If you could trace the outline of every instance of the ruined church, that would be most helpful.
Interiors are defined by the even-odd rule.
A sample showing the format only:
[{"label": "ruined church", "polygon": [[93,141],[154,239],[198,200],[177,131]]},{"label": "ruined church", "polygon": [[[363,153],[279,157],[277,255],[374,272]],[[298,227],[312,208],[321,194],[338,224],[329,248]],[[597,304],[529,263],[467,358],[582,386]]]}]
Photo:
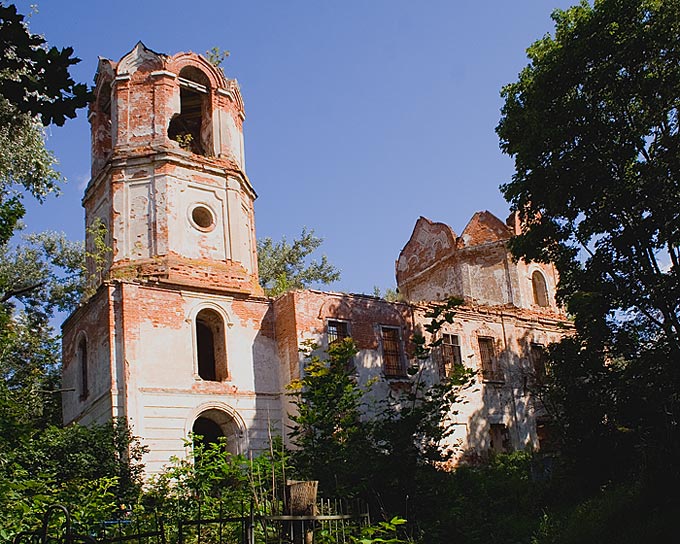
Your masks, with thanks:
[{"label": "ruined church", "polygon": [[[375,380],[372,394],[380,396],[402,389],[411,379],[407,368],[418,364],[429,381],[440,380],[459,364],[475,371],[476,379],[450,417],[454,430],[448,441],[458,457],[497,451],[550,447],[543,410],[531,391],[544,375],[543,347],[564,335],[565,315],[554,299],[556,276],[552,266],[513,261],[506,241],[521,228],[513,215],[506,223],[487,212],[476,213],[459,236],[445,224],[420,217],[396,262],[396,283],[405,302],[390,302],[371,296],[310,290],[292,291],[273,299],[264,295],[258,281],[254,209],[256,193],[246,173],[243,135],[244,105],[238,84],[197,53],[181,53],[171,56],[152,52],[140,42],[118,62],[100,58],[93,101],[90,107],[92,171],[83,199],[88,253],[88,270],[97,291],[63,323],[63,388],[64,422],[100,423],[114,417],[125,418],[149,450],[144,461],[148,473],[156,473],[174,456],[186,456],[185,441],[191,431],[211,439],[225,437],[230,451],[242,453],[267,449],[270,434],[285,434],[291,407],[285,386],[301,374],[304,363],[298,348],[309,339],[325,349],[337,339],[352,336],[359,351],[353,361],[359,381]],[[424,362],[415,358],[412,334],[423,329],[429,304],[454,296],[463,300],[454,320],[437,333],[441,343]]]}]

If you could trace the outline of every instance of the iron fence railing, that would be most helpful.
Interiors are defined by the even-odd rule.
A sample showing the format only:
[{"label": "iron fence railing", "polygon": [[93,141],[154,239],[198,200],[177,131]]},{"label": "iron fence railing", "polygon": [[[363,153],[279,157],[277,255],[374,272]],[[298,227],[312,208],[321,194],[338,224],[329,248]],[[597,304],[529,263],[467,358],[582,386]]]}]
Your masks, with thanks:
[{"label": "iron fence railing", "polygon": [[[290,515],[271,513],[266,515],[255,512],[252,504],[238,515],[225,515],[220,511],[217,517],[203,518],[199,515],[194,519],[179,519],[172,523],[164,523],[163,516],[154,514],[150,520],[126,519],[103,522],[89,534],[79,534],[74,531],[68,509],[61,505],[50,506],[44,514],[40,530],[18,533],[13,540],[13,544],[122,544],[126,543],[147,544],[309,544],[332,541],[340,544],[349,542],[352,535],[357,536],[363,527],[371,524],[367,505],[360,501],[318,499],[313,515]],[[56,521],[56,513],[61,514],[61,521]]]}]

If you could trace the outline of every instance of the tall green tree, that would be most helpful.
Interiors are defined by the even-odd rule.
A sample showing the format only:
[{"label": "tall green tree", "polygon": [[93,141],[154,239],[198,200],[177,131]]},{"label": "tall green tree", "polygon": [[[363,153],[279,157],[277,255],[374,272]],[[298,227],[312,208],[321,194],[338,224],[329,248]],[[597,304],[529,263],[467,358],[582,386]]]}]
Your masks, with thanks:
[{"label": "tall green tree", "polygon": [[50,323],[56,311],[71,311],[82,297],[84,285],[83,271],[84,249],[81,243],[71,243],[58,233],[46,233],[28,236],[16,247],[9,242],[25,212],[22,200],[27,193],[41,201],[50,193],[57,192],[61,176],[55,169],[56,158],[45,147],[43,128],[51,124],[61,125],[87,103],[89,93],[85,85],[74,82],[68,73],[69,67],[78,62],[71,48],[48,47],[43,37],[30,31],[14,5],[0,3],[0,538],[9,541],[16,532],[30,527],[33,517],[54,501],[69,504],[76,521],[84,525],[110,517],[119,503],[137,497],[140,484],[140,459],[144,449],[137,445],[124,424],[111,423],[88,428],[75,425],[63,428],[61,424],[60,357],[59,339]]},{"label": "tall green tree", "polygon": [[[371,395],[372,382],[360,384],[351,359],[357,354],[354,342],[347,338],[330,345],[327,357],[322,357],[315,351],[308,357],[303,376],[290,385],[296,411],[289,416],[293,423],[291,437],[297,448],[291,452],[293,465],[299,476],[319,481],[319,490],[326,496],[361,496],[387,519],[395,515],[409,515],[413,519],[429,519],[424,512],[432,507],[429,498],[443,462],[450,458],[451,451],[440,448],[442,441],[453,429],[446,423],[461,388],[470,385],[471,372],[459,368],[448,380],[434,384],[428,383],[422,375],[422,368],[416,364],[409,369],[411,380],[400,384],[402,390],[380,399]],[[437,330],[455,308],[455,302],[440,306],[430,314],[432,331]],[[427,359],[430,348],[419,338],[417,356]]]},{"label": "tall green tree", "polygon": [[574,448],[591,461],[592,473],[607,476],[616,465],[606,459],[617,448],[639,464],[639,451],[669,460],[680,458],[680,397],[677,392],[680,384],[680,127],[680,4],[675,0],[597,0],[554,12],[555,31],[528,47],[529,65],[501,93],[505,102],[497,130],[503,151],[515,159],[515,174],[501,189],[521,218],[524,231],[510,243],[516,257],[555,264],[560,276],[558,296],[575,320],[577,334],[552,351],[555,367],[555,398],[567,437],[566,448]]},{"label": "tall green tree", "polygon": [[321,492],[329,496],[348,496],[367,491],[366,470],[368,460],[377,453],[372,442],[372,423],[361,416],[365,413],[365,396],[368,390],[359,384],[351,364],[351,359],[356,353],[354,342],[348,338],[330,345],[327,359],[310,353],[302,378],[291,383],[289,390],[297,410],[289,416],[293,422],[291,437],[297,448],[293,453],[293,462],[301,477],[318,480]]},{"label": "tall green tree", "polygon": [[41,200],[49,193],[56,190],[61,177],[54,168],[57,159],[45,148],[43,128],[51,124],[62,125],[66,119],[75,117],[76,111],[86,105],[90,95],[86,85],[75,82],[69,74],[69,67],[80,61],[73,56],[73,48],[48,47],[45,40],[41,35],[30,32],[24,18],[12,4],[0,3],[0,244],[5,242],[11,237],[17,222],[25,212],[22,201],[23,190]]},{"label": "tall green tree", "polygon": [[313,230],[303,228],[300,237],[289,243],[284,236],[280,242],[275,242],[269,237],[258,240],[257,247],[260,284],[268,295],[277,296],[289,290],[305,288],[314,283],[328,284],[340,279],[340,271],[328,261],[324,254],[320,261],[309,261],[309,256],[322,245],[323,239],[315,235]]}]

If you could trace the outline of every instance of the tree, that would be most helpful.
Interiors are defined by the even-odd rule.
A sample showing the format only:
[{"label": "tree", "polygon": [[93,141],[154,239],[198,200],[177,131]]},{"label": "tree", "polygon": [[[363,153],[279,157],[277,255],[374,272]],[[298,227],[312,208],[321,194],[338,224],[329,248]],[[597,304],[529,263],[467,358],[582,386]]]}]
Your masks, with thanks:
[{"label": "tree", "polygon": [[371,441],[371,423],[362,418],[365,411],[364,398],[368,390],[359,385],[350,362],[356,351],[354,343],[349,337],[330,345],[327,360],[311,353],[305,366],[304,376],[299,380],[292,382],[289,387],[297,411],[289,416],[294,423],[290,436],[297,447],[293,454],[293,461],[296,468],[303,477],[318,480],[321,492],[331,496],[346,496],[367,491],[367,461],[376,453]]},{"label": "tree", "polygon": [[53,123],[61,126],[67,118],[73,118],[77,110],[85,106],[91,95],[84,84],[75,83],[68,73],[69,67],[79,61],[73,55],[73,48],[47,48],[45,38],[29,31],[22,15],[18,13],[15,5],[0,5],[0,245],[9,240],[19,219],[24,215],[21,189],[41,200],[49,193],[57,190],[57,185],[61,178],[54,168],[57,159],[44,146],[43,127]]},{"label": "tree", "polygon": [[52,123],[61,125],[87,103],[89,94],[85,85],[75,83],[68,74],[69,67],[78,61],[70,48],[47,48],[44,38],[30,32],[15,6],[0,3],[0,188],[0,538],[9,541],[16,532],[27,528],[32,516],[54,501],[71,504],[75,521],[82,524],[109,518],[120,503],[136,496],[140,488],[140,459],[144,450],[132,439],[126,425],[115,423],[87,428],[76,425],[63,428],[61,424],[59,340],[50,324],[56,310],[72,310],[82,297],[85,282],[83,277],[84,251],[82,244],[69,242],[61,234],[47,233],[28,236],[20,246],[13,247],[8,244],[25,212],[21,199],[26,192],[41,201],[46,195],[57,191],[61,177],[54,168],[56,159],[44,146],[44,127]]},{"label": "tree", "polygon": [[284,236],[280,242],[275,242],[269,237],[258,240],[257,248],[258,252],[258,263],[260,283],[268,295],[277,296],[289,290],[305,288],[314,283],[328,284],[340,279],[340,272],[323,255],[320,262],[314,261],[308,264],[308,257],[322,244],[323,239],[314,235],[314,231],[303,228],[300,237],[289,244]]},{"label": "tree", "polygon": [[[43,37],[31,33],[14,5],[0,4],[0,165],[0,317],[1,371],[7,383],[16,387],[22,384],[30,389],[35,383],[28,383],[28,377],[45,379],[42,385],[55,383],[54,368],[59,350],[47,321],[55,309],[63,310],[72,306],[80,296],[80,273],[82,265],[82,249],[58,234],[33,235],[22,248],[10,248],[8,243],[25,211],[22,198],[25,191],[41,201],[48,193],[57,191],[61,176],[54,170],[55,158],[44,146],[43,127],[50,123],[62,125],[67,117],[74,117],[77,109],[85,105],[89,95],[85,86],[74,82],[68,74],[68,68],[79,60],[72,57],[73,49],[47,48]],[[11,318],[17,302],[22,306],[23,314]],[[47,363],[42,355],[52,352],[52,360]]]},{"label": "tree", "polygon": [[577,335],[551,351],[556,372],[554,390],[570,448],[577,444],[581,455],[598,456],[600,462],[580,465],[607,468],[592,481],[610,475],[613,464],[606,459],[616,447],[624,448],[631,461],[642,452],[669,460],[680,458],[680,398],[677,393],[680,382],[680,136],[679,131],[680,83],[680,3],[674,0],[596,0],[592,6],[585,2],[564,11],[554,11],[555,31],[528,47],[529,65],[501,93],[505,101],[497,130],[503,151],[515,158],[513,180],[500,188],[520,215],[524,232],[510,242],[515,257],[555,264],[560,276],[558,296],[575,320]]},{"label": "tree", "polygon": [[[319,490],[326,496],[361,496],[387,519],[395,515],[408,515],[409,521],[430,519],[432,512],[432,486],[442,475],[441,467],[453,452],[441,448],[441,443],[452,431],[449,419],[461,389],[471,384],[472,372],[460,368],[447,380],[433,384],[427,382],[422,375],[422,366],[415,364],[408,370],[412,380],[400,384],[400,390],[382,399],[371,398],[372,380],[365,384],[360,384],[352,363],[356,350],[353,339],[347,338],[329,345],[327,357],[321,357],[314,351],[309,355],[302,378],[290,385],[296,412],[289,415],[293,423],[291,437],[296,447],[291,453],[294,468],[301,477],[319,481]],[[428,315],[432,321],[427,329],[434,333],[456,310],[459,301],[453,300],[436,307]],[[416,358],[428,359],[430,347],[423,338],[416,338]]]},{"label": "tree", "polygon": [[0,303],[7,307],[15,300],[34,313],[39,313],[43,316],[51,315],[54,310],[65,311],[72,311],[81,300],[85,287],[84,269],[85,261],[85,253],[83,243],[69,241],[63,233],[44,232],[25,236],[21,244],[14,246],[8,244],[0,245]]}]

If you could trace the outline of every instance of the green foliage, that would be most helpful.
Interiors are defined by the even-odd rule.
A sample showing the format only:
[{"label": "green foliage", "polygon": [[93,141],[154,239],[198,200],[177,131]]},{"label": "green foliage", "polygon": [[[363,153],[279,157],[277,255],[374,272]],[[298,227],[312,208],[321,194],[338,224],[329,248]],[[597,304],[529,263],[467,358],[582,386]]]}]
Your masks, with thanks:
[{"label": "green foliage", "polygon": [[649,489],[636,484],[624,484],[603,489],[577,505],[555,513],[545,514],[532,540],[532,544],[596,544],[604,542],[614,542],[622,544],[636,544],[642,542],[670,542],[676,539],[677,531],[677,519],[680,514],[680,503],[667,499],[675,494],[670,489]]},{"label": "green foliage", "polygon": [[530,537],[539,525],[543,509],[547,507],[547,483],[532,479],[532,464],[534,459],[531,453],[525,452],[495,455],[485,464],[477,466],[463,466],[442,478],[440,499],[444,504],[433,519],[429,519],[424,528],[432,541],[483,542],[503,543],[508,542],[528,542]]},{"label": "green foliage", "polygon": [[501,188],[522,218],[525,231],[511,242],[516,257],[555,263],[560,274],[559,295],[590,342],[609,343],[622,325],[611,319],[613,312],[623,312],[647,334],[641,341],[666,341],[680,354],[678,250],[680,227],[678,220],[680,162],[677,108],[680,94],[680,51],[677,46],[677,32],[680,27],[680,7],[676,1],[640,0],[601,0],[554,13],[555,36],[547,35],[527,49],[531,63],[519,74],[519,80],[503,88],[503,115],[497,129],[503,150],[516,160],[513,180]]},{"label": "green foliage", "polygon": [[45,233],[27,236],[18,247],[8,244],[25,212],[22,197],[26,192],[41,201],[50,193],[55,193],[62,178],[54,169],[56,159],[44,146],[43,127],[52,123],[61,125],[89,100],[89,93],[84,85],[75,83],[69,76],[69,67],[77,62],[72,49],[47,48],[43,37],[30,33],[15,6],[0,4],[0,192],[0,537],[8,541],[17,532],[28,529],[49,504],[58,502],[69,505],[75,523],[81,527],[112,516],[120,502],[133,499],[139,494],[141,471],[140,461],[143,451],[123,424],[115,423],[87,428],[76,425],[61,428],[60,351],[59,341],[49,323],[55,311],[71,311],[82,298],[84,252],[81,244],[69,242],[61,234]]},{"label": "green foliage", "polygon": [[314,235],[314,231],[303,228],[300,238],[293,240],[292,244],[288,243],[284,236],[280,242],[275,242],[269,237],[258,240],[257,244],[259,277],[261,285],[269,296],[277,296],[289,290],[305,288],[314,283],[328,284],[340,279],[340,273],[323,255],[320,262],[314,261],[308,262],[308,258],[322,243],[323,239]]},{"label": "green foliage", "polygon": [[297,448],[291,452],[292,468],[301,478],[318,480],[320,492],[326,496],[363,497],[384,520],[396,515],[405,515],[416,526],[421,519],[430,519],[435,504],[432,499],[433,491],[446,475],[439,468],[450,454],[439,447],[441,441],[450,431],[445,416],[451,413],[458,391],[469,383],[470,376],[464,372],[440,384],[428,385],[422,378],[421,369],[416,366],[408,383],[403,382],[403,392],[382,401],[369,403],[371,382],[364,387],[359,384],[351,362],[356,349],[350,338],[331,344],[327,358],[322,358],[314,351],[308,359],[303,377],[291,386],[297,413],[290,416],[294,423],[291,435]]},{"label": "green foliage", "polygon": [[398,533],[399,528],[407,523],[405,519],[396,516],[387,521],[380,522],[376,525],[369,526],[362,528],[360,537],[351,537],[353,543],[358,544],[375,544],[379,543],[392,544],[404,544],[410,541],[399,538]]},{"label": "green foliage", "polygon": [[57,183],[63,179],[55,170],[56,158],[44,146],[43,130],[39,123],[27,114],[17,113],[10,103],[0,96],[0,244],[5,244],[11,237],[20,219],[24,216],[25,210],[22,200],[24,190],[39,200],[43,200],[48,193],[57,192]]},{"label": "green foliage", "polygon": [[63,233],[46,232],[24,236],[22,244],[15,246],[7,244],[0,245],[0,301],[7,311],[10,307],[12,300],[19,302],[27,312],[40,315],[44,317],[50,315],[54,310],[65,311],[73,310],[82,299],[84,288],[82,271],[84,267],[84,251],[82,242],[73,242],[66,239]]},{"label": "green foliage", "polygon": [[190,133],[180,133],[175,136],[175,141],[177,141],[181,148],[187,151],[191,151],[193,142],[193,135]]},{"label": "green foliage", "polygon": [[47,48],[45,39],[40,35],[30,33],[24,21],[24,16],[18,13],[15,6],[0,4],[0,49],[3,53],[0,57],[0,95],[14,106],[19,113],[40,116],[44,126],[54,123],[61,126],[67,118],[74,118],[76,110],[86,105],[90,95],[85,85],[75,83],[69,75],[69,67],[79,62],[79,59],[72,57],[73,49],[69,47],[60,50],[55,47]]},{"label": "green foliage", "polygon": [[550,351],[553,367],[547,398],[564,433],[564,444],[584,483],[594,485],[664,466],[665,477],[679,475],[680,443],[680,373],[677,362],[680,357],[680,221],[677,211],[680,207],[680,138],[678,114],[680,91],[680,3],[668,0],[599,0],[554,12],[555,35],[547,35],[528,49],[530,63],[502,93],[505,103],[497,130],[503,150],[515,159],[514,179],[501,189],[520,215],[525,231],[510,244],[517,258],[554,263],[560,275],[558,295],[574,318],[577,334]]},{"label": "green foliage", "polygon": [[47,423],[57,424],[61,423],[61,411],[59,389],[60,344],[49,322],[55,311],[72,309],[82,296],[82,281],[81,270],[83,259],[82,244],[67,241],[62,234],[43,233],[26,236],[20,246],[0,245],[0,355],[0,377],[9,394],[13,395],[15,408],[23,413],[37,428],[43,428]]},{"label": "green foliage", "polygon": [[[285,478],[284,460],[280,438],[273,441],[271,451],[248,459],[242,455],[233,455],[227,451],[226,442],[204,444],[199,436],[194,436],[186,445],[191,449],[188,459],[176,459],[149,482],[136,510],[138,516],[155,512],[163,516],[171,541],[176,539],[177,522],[181,520],[214,519],[246,515],[252,502],[255,514],[282,513],[283,485]],[[201,539],[218,541],[220,530],[218,524],[203,524]],[[228,524],[221,529],[222,538],[226,540],[239,538],[241,526],[237,523],[232,525]],[[184,537],[186,542],[196,538],[195,528],[188,527]]]},{"label": "green foliage", "polygon": [[225,60],[230,56],[230,52],[228,50],[224,50],[219,47],[215,46],[210,49],[211,50],[206,51],[205,55],[208,61],[216,67],[220,67]]},{"label": "green foliage", "polygon": [[0,390],[0,416],[2,423],[0,438],[0,526],[6,536],[25,530],[34,529],[36,520],[50,504],[60,503],[67,505],[81,530],[89,527],[96,522],[113,517],[121,503],[136,499],[141,487],[141,456],[144,450],[131,436],[126,426],[118,422],[89,427],[74,425],[64,428],[49,424],[43,427],[36,427],[34,417],[24,409],[25,405],[3,386]]},{"label": "green foliage", "polygon": [[294,398],[296,413],[289,415],[294,424],[290,437],[298,448],[292,452],[294,466],[304,478],[318,480],[320,490],[328,496],[349,496],[365,489],[367,475],[359,469],[373,450],[371,442],[371,423],[362,418],[364,410],[364,396],[368,390],[359,385],[350,361],[357,352],[352,340],[347,338],[332,344],[329,349],[328,359],[323,359],[316,354],[311,354],[305,366],[303,378],[289,385],[289,392]]},{"label": "green foliage", "polygon": [[[86,286],[83,290],[84,297],[92,296],[105,278],[104,275],[109,263],[110,256],[112,249],[108,244],[108,231],[106,226],[100,218],[96,218],[86,230],[86,234],[91,246],[85,252],[82,267],[82,275],[86,276]],[[92,271],[88,276],[85,263],[89,261],[92,267]]]},{"label": "green foliage", "polygon": [[77,109],[85,106],[90,96],[85,85],[75,83],[69,75],[68,68],[80,60],[71,56],[74,51],[70,48],[58,49],[54,47],[48,49],[44,37],[29,32],[22,15],[17,13],[15,5],[0,4],[0,104],[0,245],[5,245],[25,211],[21,201],[24,191],[41,200],[49,193],[56,190],[61,177],[54,169],[56,159],[44,146],[43,127],[53,123],[61,126],[67,118],[73,118]]},{"label": "green foliage", "polygon": [[510,242],[516,258],[554,263],[559,274],[558,296],[574,319],[576,334],[549,348],[549,378],[542,396],[560,429],[565,476],[556,487],[565,514],[547,513],[535,542],[643,541],[645,518],[656,519],[650,496],[630,489],[654,487],[660,481],[675,483],[666,489],[671,511],[677,511],[680,449],[680,253],[680,190],[680,138],[678,112],[680,89],[680,3],[669,0],[597,0],[554,12],[555,31],[528,47],[529,64],[501,93],[505,101],[497,130],[503,150],[515,159],[515,175],[501,190],[522,219],[523,233]]},{"label": "green foliage", "polygon": [[0,528],[5,539],[22,530],[33,529],[34,522],[51,503],[67,504],[80,531],[95,522],[113,517],[120,504],[136,500],[141,487],[141,457],[144,450],[130,434],[129,429],[122,423],[85,427],[74,425],[62,428],[60,376],[60,342],[50,324],[55,311],[73,308],[82,297],[84,252],[81,244],[68,242],[61,234],[45,233],[27,236],[20,246],[0,245],[0,293],[2,326],[0,330]]},{"label": "green foliage", "polygon": [[374,286],[373,295],[379,298],[381,298],[389,302],[403,302],[403,297],[399,294],[398,289],[391,288],[389,287],[385,289],[384,294],[378,286]]}]

